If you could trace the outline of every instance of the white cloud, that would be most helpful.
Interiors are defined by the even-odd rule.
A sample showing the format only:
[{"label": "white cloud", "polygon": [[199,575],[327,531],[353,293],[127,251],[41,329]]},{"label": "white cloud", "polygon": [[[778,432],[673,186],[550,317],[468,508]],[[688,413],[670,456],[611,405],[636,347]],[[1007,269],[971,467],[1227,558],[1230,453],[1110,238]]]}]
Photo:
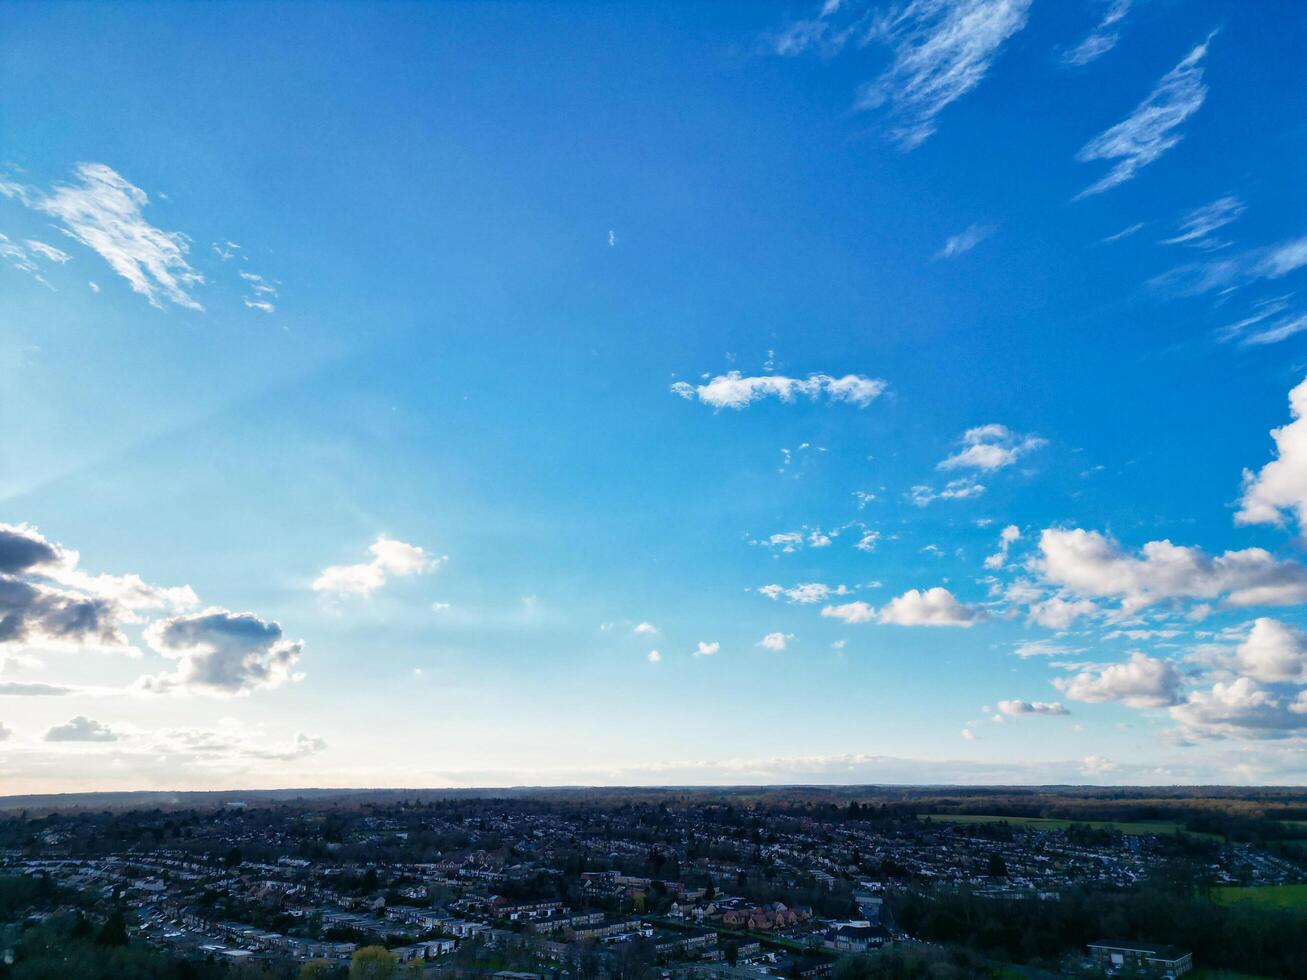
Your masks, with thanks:
[{"label": "white cloud", "polygon": [[836,618],[850,624],[868,622],[873,621],[876,617],[876,609],[865,601],[855,601],[846,604],[824,607],[821,612],[822,617]]},{"label": "white cloud", "polygon": [[1096,755],[1090,755],[1083,758],[1082,763],[1082,770],[1086,775],[1099,776],[1114,772],[1120,767],[1110,759]]},{"label": "white cloud", "polygon": [[1093,602],[1085,599],[1075,600],[1067,600],[1057,595],[1031,603],[1028,610],[1029,620],[1036,624],[1050,629],[1061,630],[1068,629],[1078,618],[1094,615],[1098,610]]},{"label": "white cloud", "polygon": [[1016,525],[1007,525],[1001,532],[999,538],[998,551],[986,558],[983,564],[986,569],[996,570],[1002,568],[1006,562],[1011,545],[1022,538],[1020,530]]},{"label": "white cloud", "polygon": [[389,538],[382,534],[368,547],[373,556],[372,561],[351,565],[328,566],[312,584],[313,590],[333,595],[366,598],[386,584],[388,578],[409,576],[435,570],[446,558],[433,558],[420,547]]},{"label": "white cloud", "polygon": [[815,401],[824,394],[829,401],[850,403],[865,408],[888,388],[886,381],[851,374],[838,378],[823,374],[811,374],[805,380],[779,375],[743,376],[737,371],[732,371],[696,386],[685,382],[676,382],[671,387],[672,392],[688,400],[696,399],[719,410],[725,408],[740,410],[756,400],[773,397],[790,404],[799,394]]},{"label": "white cloud", "polygon": [[1211,233],[1237,220],[1247,208],[1238,197],[1227,195],[1191,211],[1181,220],[1178,232],[1174,237],[1164,240],[1162,244],[1183,244],[1191,247],[1208,248],[1215,247],[1220,244],[1210,238]]},{"label": "white cloud", "polygon": [[247,284],[250,294],[242,298],[246,307],[258,310],[265,313],[275,312],[276,306],[270,301],[279,295],[275,283],[260,275],[242,270],[238,274]]},{"label": "white cloud", "polygon": [[8,739],[13,736],[13,731],[2,722],[0,722],[0,742],[6,741]]},{"label": "white cloud", "polygon": [[0,192],[16,198],[29,207],[59,220],[66,235],[98,253],[111,267],[154,306],[161,308],[165,299],[186,309],[199,310],[203,307],[187,291],[205,280],[188,262],[189,240],[183,233],[160,230],[145,219],[141,210],[149,203],[147,195],[108,166],[96,163],[81,163],[75,168],[75,183],[54,185],[49,192],[0,182]]},{"label": "white cloud", "polygon": [[660,663],[662,658],[658,650],[654,649],[649,652],[646,659],[651,663]]},{"label": "white cloud", "polygon": [[303,676],[292,672],[302,653],[303,642],[287,640],[279,623],[261,619],[252,613],[235,613],[215,606],[199,613],[180,616],[154,623],[145,631],[147,642],[159,653],[178,662],[175,672],[145,677],[138,682],[141,688],[152,692],[193,691],[222,695],[241,695],[299,680]]},{"label": "white cloud", "polygon": [[31,276],[37,281],[49,288],[55,288],[43,277],[41,268],[32,255],[21,245],[0,234],[0,257],[16,269]]},{"label": "white cloud", "polygon": [[0,682],[0,696],[61,696],[75,693],[75,689],[70,687],[37,682]]},{"label": "white cloud", "polygon": [[832,586],[822,583],[813,582],[800,584],[787,589],[778,584],[771,584],[760,587],[756,590],[768,598],[774,600],[784,597],[788,602],[802,604],[811,604],[824,601],[831,596],[848,594],[851,590],[845,585]]},{"label": "white cloud", "polygon": [[970,728],[963,728],[960,732],[960,736],[967,741],[974,741],[978,738]]},{"label": "white cloud", "polygon": [[1240,673],[1257,681],[1272,683],[1296,682],[1307,683],[1307,633],[1272,618],[1259,617],[1254,622],[1247,636],[1237,649],[1235,660]]},{"label": "white cloud", "polygon": [[1126,553],[1116,541],[1096,531],[1045,529],[1040,538],[1041,556],[1033,565],[1044,578],[1082,597],[1120,597],[1124,612],[1133,612],[1160,601],[1172,599],[1222,599],[1228,606],[1285,605],[1307,601],[1307,568],[1288,561],[1280,561],[1261,548],[1251,548],[1210,556],[1197,548],[1174,545],[1168,540],[1146,542],[1139,556]]},{"label": "white cloud", "polygon": [[1066,64],[1078,67],[1091,63],[1115,47],[1119,39],[1119,31],[1114,28],[1127,14],[1131,6],[1131,0],[1111,0],[1102,18],[1092,32],[1079,44],[1064,55],[1063,60]]},{"label": "white cloud", "polygon": [[655,635],[660,631],[657,627],[646,621],[642,621],[633,628],[632,632],[637,635]]},{"label": "white cloud", "polygon": [[1307,726],[1307,700],[1301,694],[1296,702],[1290,702],[1245,676],[1232,681],[1215,683],[1210,690],[1191,692],[1186,700],[1170,709],[1170,716],[1180,724],[1183,733],[1201,736],[1226,736],[1264,738],[1282,737]]},{"label": "white cloud", "polygon": [[50,727],[43,737],[44,741],[51,742],[104,742],[117,741],[120,736],[98,721],[82,716],[77,716],[66,723]]},{"label": "white cloud", "polygon": [[28,239],[25,243],[29,250],[47,260],[60,264],[70,261],[71,257],[68,253],[41,241]]},{"label": "white cloud", "polygon": [[1149,657],[1136,651],[1127,662],[1115,664],[1102,668],[1089,668],[1069,678],[1056,678],[1053,684],[1071,700],[1089,702],[1102,702],[1115,701],[1137,708],[1159,707],[1177,704],[1183,680],[1182,675],[1173,662]]},{"label": "white cloud", "polygon": [[1031,715],[1058,716],[1071,713],[1059,702],[1026,701],[1017,699],[999,701],[997,707],[1002,714],[1010,716]]},{"label": "white cloud", "polygon": [[787,647],[788,642],[794,639],[794,634],[787,634],[779,632],[772,632],[767,634],[761,639],[757,645],[774,652],[779,652],[784,651]]},{"label": "white cloud", "polygon": [[712,656],[718,653],[720,649],[720,643],[715,641],[712,642],[698,641],[696,650],[693,652],[693,656],[700,657]]},{"label": "white cloud", "polygon": [[925,507],[936,500],[963,500],[977,497],[985,493],[987,488],[970,478],[960,478],[948,482],[942,490],[936,491],[931,485],[915,485],[909,491],[908,498],[915,506]]},{"label": "white cloud", "polygon": [[1006,41],[1026,25],[1030,0],[911,0],[885,12],[875,23],[872,36],[885,41],[893,48],[893,60],[876,82],[862,86],[855,107],[862,109],[888,104],[899,121],[890,134],[903,150],[914,149],[936,131],[938,116],[952,103],[981,83]]},{"label": "white cloud", "polygon": [[1107,236],[1100,240],[1100,244],[1105,244],[1121,240],[1131,236],[1138,232],[1145,226],[1143,222],[1138,222],[1124,228],[1117,232]]},{"label": "white cloud", "polygon": [[1202,63],[1213,35],[1209,35],[1205,41],[1196,47],[1174,68],[1161,79],[1143,102],[1138,105],[1128,117],[1087,143],[1077,154],[1077,160],[1083,163],[1095,161],[1118,161],[1108,173],[1077,196],[1081,198],[1106,191],[1133,178],[1140,169],[1154,162],[1181,141],[1182,135],[1175,130],[1202,106],[1207,92],[1203,79]]},{"label": "white cloud", "polygon": [[973,249],[979,244],[993,235],[997,226],[972,224],[961,232],[947,238],[943,246],[935,256],[937,260],[957,257]]},{"label": "white cloud", "polygon": [[1266,464],[1256,473],[1245,469],[1243,492],[1235,519],[1236,524],[1271,524],[1282,527],[1286,513],[1292,513],[1301,532],[1307,532],[1307,379],[1294,387],[1289,394],[1291,422],[1271,430],[1270,435],[1275,444],[1275,458]]},{"label": "white cloud", "polygon": [[968,429],[960,439],[963,448],[939,463],[938,468],[943,470],[965,468],[993,471],[1012,465],[1022,457],[1046,445],[1048,441],[1036,435],[1021,435],[1013,432],[1004,425],[993,423]]},{"label": "white cloud", "polygon": [[825,617],[836,618],[850,624],[874,621],[884,624],[908,626],[953,626],[968,627],[983,618],[983,614],[977,610],[959,603],[950,591],[940,586],[921,591],[912,589],[893,599],[879,610],[862,601],[824,607],[821,614]]},{"label": "white cloud", "polygon": [[983,617],[979,612],[958,602],[950,591],[942,587],[936,587],[921,591],[911,589],[890,601],[880,612],[880,622],[908,626],[970,626]]},{"label": "white cloud", "polygon": [[877,545],[880,537],[880,532],[872,530],[864,530],[859,539],[854,545],[855,549],[867,553],[875,551]]},{"label": "white cloud", "polygon": [[1075,652],[1072,648],[1047,640],[1024,641],[1016,646],[1013,652],[1016,656],[1025,659],[1034,657],[1051,656],[1059,656],[1070,653]]}]

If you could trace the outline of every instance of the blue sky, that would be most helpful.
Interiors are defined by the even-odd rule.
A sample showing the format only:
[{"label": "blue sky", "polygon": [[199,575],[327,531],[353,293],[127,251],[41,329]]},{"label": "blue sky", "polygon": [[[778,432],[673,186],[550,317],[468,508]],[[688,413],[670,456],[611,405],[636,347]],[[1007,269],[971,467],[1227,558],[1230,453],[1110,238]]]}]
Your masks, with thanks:
[{"label": "blue sky", "polygon": [[1281,782],[1307,779],[1307,576],[1299,519],[1307,509],[1307,432],[1289,403],[1307,373],[1305,15],[1291,6],[1167,0],[924,0],[878,4],[5,4],[0,17],[0,685],[0,778],[13,792],[152,787],[781,782]]}]

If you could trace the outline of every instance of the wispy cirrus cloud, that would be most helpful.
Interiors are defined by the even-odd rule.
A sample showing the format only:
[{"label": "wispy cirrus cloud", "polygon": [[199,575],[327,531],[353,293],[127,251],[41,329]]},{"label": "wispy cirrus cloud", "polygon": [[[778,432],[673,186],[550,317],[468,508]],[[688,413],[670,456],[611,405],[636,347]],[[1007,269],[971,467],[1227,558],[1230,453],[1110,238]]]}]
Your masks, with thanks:
[{"label": "wispy cirrus cloud", "polygon": [[1164,240],[1162,244],[1182,244],[1190,247],[1211,249],[1227,244],[1210,238],[1213,232],[1237,220],[1246,211],[1246,206],[1236,195],[1226,195],[1189,212],[1181,219],[1176,235]]},{"label": "wispy cirrus cloud", "polygon": [[889,135],[904,151],[916,148],[936,131],[938,117],[949,105],[978,86],[988,73],[1004,44],[1026,25],[1030,0],[914,0],[889,10],[874,21],[871,36],[888,44],[893,52],[892,62],[879,79],[862,87],[855,106],[864,109],[888,105],[892,116],[898,120]]},{"label": "wispy cirrus cloud", "polygon": [[147,194],[104,163],[80,163],[75,169],[72,183],[57,183],[47,191],[0,180],[0,192],[34,210],[59,220],[62,233],[98,253],[138,293],[159,309],[165,300],[192,311],[203,309],[188,290],[206,280],[188,263],[189,239],[180,232],[165,231],[148,222],[142,211],[150,203]]},{"label": "wispy cirrus cloud", "polygon": [[1080,67],[1095,61],[1114,48],[1119,40],[1119,31],[1117,26],[1126,17],[1132,5],[1132,0],[1111,0],[1101,19],[1092,31],[1077,45],[1063,55],[1063,62],[1069,66]]},{"label": "wispy cirrus cloud", "polygon": [[935,260],[954,258],[972,250],[978,245],[995,234],[997,227],[993,225],[970,224],[965,230],[947,238],[943,246],[935,256]]},{"label": "wispy cirrus cloud", "polygon": [[1203,62],[1215,33],[1214,31],[1158,82],[1146,98],[1122,121],[1093,139],[1080,150],[1076,158],[1082,164],[1097,161],[1116,162],[1106,175],[1077,195],[1078,199],[1104,192],[1133,178],[1140,169],[1154,162],[1180,142],[1183,137],[1177,129],[1203,105],[1208,90],[1203,80]]},{"label": "wispy cirrus cloud", "polygon": [[864,408],[885,392],[889,385],[883,380],[853,374],[837,377],[825,374],[811,374],[802,379],[781,375],[743,376],[737,370],[713,377],[702,384],[694,385],[681,381],[670,386],[673,393],[687,400],[695,400],[719,410],[725,408],[739,410],[758,400],[774,397],[785,403],[792,403],[798,395],[815,401],[824,396],[830,402],[845,402]]},{"label": "wispy cirrus cloud", "polygon": [[911,487],[907,495],[911,503],[918,507],[925,507],[937,500],[962,500],[974,498],[983,495],[987,489],[985,485],[965,477],[950,481],[941,489],[937,491],[933,486],[924,484]]},{"label": "wispy cirrus cloud", "polygon": [[893,121],[888,136],[906,152],[916,148],[936,131],[938,116],[951,104],[981,83],[1006,42],[1026,25],[1030,0],[911,0],[882,9],[872,7],[864,0],[826,0],[815,16],[795,20],[767,38],[767,49],[778,56],[793,57],[814,52],[829,59],[851,47],[862,49],[876,42],[890,47],[891,62],[876,80],[862,85],[855,96],[855,109],[864,110],[886,106]]}]

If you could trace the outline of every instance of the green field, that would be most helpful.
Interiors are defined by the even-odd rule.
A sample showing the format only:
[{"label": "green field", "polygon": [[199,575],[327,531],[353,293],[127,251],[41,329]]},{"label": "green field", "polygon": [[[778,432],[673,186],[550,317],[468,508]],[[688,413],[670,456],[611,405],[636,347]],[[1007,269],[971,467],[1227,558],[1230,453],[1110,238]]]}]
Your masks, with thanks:
[{"label": "green field", "polygon": [[1268,907],[1300,909],[1307,909],[1307,885],[1301,884],[1257,886],[1228,886],[1215,889],[1213,893],[1215,899],[1224,904],[1248,902]]},{"label": "green field", "polygon": [[[1020,825],[1046,830],[1064,830],[1074,825],[1086,826],[1097,829],[1107,829],[1126,834],[1137,835],[1151,834],[1164,835],[1174,834],[1178,831],[1188,833],[1181,824],[1171,821],[1102,821],[1028,817],[1012,817],[996,815],[944,814],[921,815],[921,819],[966,824],[993,823],[1006,822],[1015,826]],[[1205,834],[1192,834],[1196,836],[1220,839],[1217,835]]]}]

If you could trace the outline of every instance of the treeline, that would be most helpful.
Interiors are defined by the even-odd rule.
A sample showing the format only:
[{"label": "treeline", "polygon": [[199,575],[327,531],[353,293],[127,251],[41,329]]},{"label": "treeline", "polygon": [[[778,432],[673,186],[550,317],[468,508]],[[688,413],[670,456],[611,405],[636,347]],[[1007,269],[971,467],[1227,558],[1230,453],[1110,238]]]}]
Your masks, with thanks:
[{"label": "treeline", "polygon": [[1060,900],[1006,900],[982,897],[966,891],[907,891],[895,897],[894,908],[899,924],[918,939],[956,945],[997,960],[1051,966],[1058,964],[1068,953],[1099,939],[1128,940],[1178,946],[1193,953],[1196,965],[1285,978],[1307,978],[1307,912],[1240,905],[1220,905],[1178,882],[1159,881],[1133,890],[1074,889],[1063,892]]}]

